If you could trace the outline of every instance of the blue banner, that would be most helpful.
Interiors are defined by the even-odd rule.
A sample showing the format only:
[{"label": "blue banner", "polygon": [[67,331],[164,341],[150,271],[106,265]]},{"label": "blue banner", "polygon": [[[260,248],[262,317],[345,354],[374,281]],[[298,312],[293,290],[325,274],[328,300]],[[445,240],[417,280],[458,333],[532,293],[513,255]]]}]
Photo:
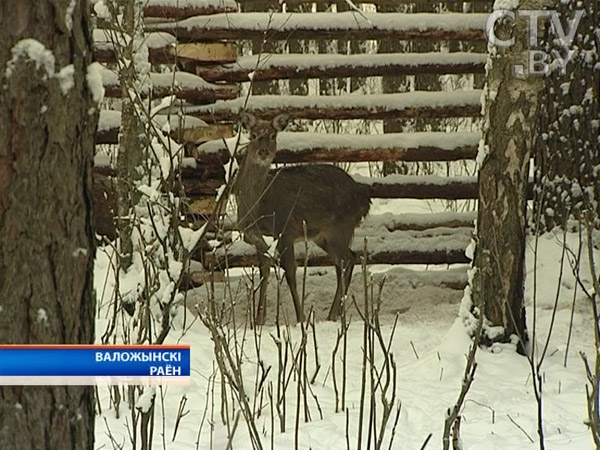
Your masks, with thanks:
[{"label": "blue banner", "polygon": [[190,346],[104,346],[80,345],[46,346],[9,345],[0,347],[0,377],[47,377],[51,376],[62,377],[190,377]]}]

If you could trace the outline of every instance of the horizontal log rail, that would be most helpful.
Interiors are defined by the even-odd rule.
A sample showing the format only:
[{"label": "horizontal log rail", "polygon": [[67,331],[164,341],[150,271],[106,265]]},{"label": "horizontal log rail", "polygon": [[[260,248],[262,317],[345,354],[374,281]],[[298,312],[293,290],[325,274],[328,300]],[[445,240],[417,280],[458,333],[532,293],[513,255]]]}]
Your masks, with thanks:
[{"label": "horizontal log rail", "polygon": [[372,215],[368,215],[363,221],[361,228],[365,229],[369,228],[384,227],[390,231],[400,230],[407,231],[407,230],[418,231],[428,230],[434,228],[473,228],[477,215],[477,211],[470,211],[468,212],[447,212],[420,214],[413,213],[397,214],[388,213]]},{"label": "horizontal log rail", "polygon": [[[463,249],[458,248],[453,250],[415,251],[402,250],[394,251],[381,251],[368,253],[367,264],[460,264],[469,263],[470,261],[466,256]],[[206,268],[208,269],[212,267],[216,270],[225,270],[226,268],[258,266],[258,258],[256,254],[240,255],[229,255],[226,262],[224,257],[219,259],[209,254],[201,255],[197,253],[192,256],[192,259],[203,260]],[[308,257],[307,266],[332,266],[331,259],[325,254]],[[302,266],[305,262],[304,258],[297,258],[297,263]]]},{"label": "horizontal log rail", "polygon": [[[396,279],[403,279],[409,281],[412,287],[428,286],[432,286],[462,291],[466,286],[468,282],[467,269],[460,267],[455,267],[443,270],[414,270],[398,267],[390,270],[382,274],[375,274],[375,282],[377,282],[379,277],[388,276],[392,276]],[[184,273],[184,284],[188,289],[201,286],[212,281],[215,282],[225,282],[227,276],[226,272],[218,271],[195,270],[189,273]],[[303,266],[303,260],[300,265]]]},{"label": "horizontal log rail", "polygon": [[356,54],[352,55],[326,54],[307,55],[303,54],[270,54],[241,56],[236,62],[220,65],[196,66],[196,73],[206,80],[213,82],[217,81],[240,82],[248,81],[250,76],[255,81],[265,81],[283,79],[296,79],[338,77],[355,77],[396,75],[484,73],[487,54],[482,54],[461,52],[453,53],[427,52],[427,53],[389,54]]},{"label": "horizontal log rail", "polygon": [[[237,58],[237,46],[233,43],[218,42],[178,44],[176,39],[172,34],[155,32],[156,33],[147,33],[145,43],[148,47],[149,61],[154,64],[172,64],[178,62],[191,62],[216,64],[234,62]],[[103,63],[115,63],[117,59],[117,49],[109,31],[101,29],[95,29],[93,34],[94,44],[94,57],[96,61]]]},{"label": "horizontal log rail", "polygon": [[[449,228],[467,228],[472,231],[477,215],[477,211],[470,211],[466,212],[413,213],[395,214],[390,213],[376,214],[371,214],[364,218],[359,229],[364,230],[361,235],[369,236],[372,232],[366,230],[378,229],[380,230],[384,228],[390,231],[419,231],[432,230],[438,228],[448,229]],[[237,230],[236,225],[236,219],[235,215],[229,215],[223,219],[223,229],[226,231]],[[216,230],[211,221],[208,225],[208,231],[214,232]]]},{"label": "horizontal log rail", "polygon": [[213,0],[211,1],[205,0],[193,2],[187,1],[182,1],[175,3],[165,0],[148,0],[145,5],[143,11],[145,17],[157,17],[180,20],[195,16],[216,14],[220,13],[237,12],[238,6],[234,0]]},{"label": "horizontal log rail", "polygon": [[[435,236],[421,237],[412,237],[406,232],[396,232],[386,237],[374,236],[367,240],[367,263],[372,264],[442,264],[465,263],[470,262],[464,253],[471,240],[470,233],[458,232]],[[259,265],[255,247],[240,241],[236,241],[225,249],[220,248],[213,252],[202,252],[199,248],[193,255],[194,259],[201,260],[206,268],[214,267],[221,270],[227,267],[233,267],[254,266]],[[313,266],[331,265],[331,260],[323,251],[312,246],[309,248],[308,265]],[[351,248],[358,254],[363,253],[363,240],[356,237]],[[301,244],[296,247],[297,262],[304,265],[305,257]]]},{"label": "horizontal log rail", "polygon": [[[432,176],[414,176],[393,175],[381,178],[354,177],[359,183],[372,185],[372,198],[401,198],[424,199],[476,199],[478,195],[478,183],[476,177],[462,177],[452,178]],[[205,181],[199,178],[191,178],[187,177],[183,179],[186,195],[191,199],[210,194],[214,194],[217,186],[205,187]]]},{"label": "horizontal log rail", "polygon": [[[431,0],[353,0],[354,5],[359,5],[363,4],[381,6],[396,6],[400,4],[427,3],[431,3]],[[334,4],[341,5],[339,4],[345,5],[346,4],[345,0],[285,0],[285,5],[309,5],[313,4],[327,6]],[[235,0],[243,7],[251,6],[255,7],[258,5],[265,6],[265,0]],[[492,6],[494,0],[465,0],[460,3],[467,3],[488,4]],[[442,0],[441,1],[437,1],[434,3],[455,3],[455,0]],[[275,4],[279,4],[279,2],[275,0]]]},{"label": "horizontal log rail", "polygon": [[[308,119],[312,120],[327,119],[379,119],[414,118],[481,117],[480,90],[466,90],[464,91],[442,92],[417,91],[407,93],[387,94],[331,96],[314,97],[285,95],[268,95],[251,97],[245,110],[261,118],[272,118],[285,111],[294,119]],[[237,121],[240,113],[244,108],[246,99],[241,98],[203,106],[190,106],[185,109],[186,114],[192,115],[208,122]]]},{"label": "horizontal log rail", "polygon": [[[199,76],[184,72],[172,72],[170,73],[150,73],[150,80],[152,88],[151,93],[152,98],[161,98],[172,95],[184,100],[189,103],[196,104],[202,104],[213,103],[217,100],[226,100],[236,98],[239,94],[239,87],[235,85],[218,85],[207,82]],[[102,79],[105,90],[105,96],[112,98],[121,98],[121,88],[118,74],[111,70],[105,68],[102,72]],[[148,92],[140,92],[143,96],[147,96]]]},{"label": "horizontal log rail", "polygon": [[223,40],[265,39],[369,39],[431,39],[481,41],[485,40],[485,25],[487,14],[446,13],[442,14],[430,13],[405,14],[401,13],[360,13],[352,11],[337,13],[257,13],[253,12],[222,14],[194,17],[177,22],[147,25],[147,31],[160,31],[172,33],[181,41],[185,42]]},{"label": "horizontal log rail", "polygon": [[379,178],[371,178],[359,176],[354,177],[357,182],[372,186],[372,197],[377,198],[401,198],[424,199],[450,199],[454,200],[463,199],[474,199],[478,198],[478,184],[477,177],[456,177],[452,178],[439,176],[421,176],[399,175],[388,175],[390,176]]},{"label": "horizontal log rail", "polygon": [[[436,132],[396,133],[372,135],[330,134],[321,133],[285,132],[278,135],[275,163],[326,162],[403,161],[451,161],[471,159],[475,158],[480,137],[478,132],[470,133],[466,132],[450,133]],[[223,164],[229,161],[229,151],[222,140],[204,143],[195,150],[196,160],[201,163],[212,164]]]},{"label": "horizontal log rail", "polygon": [[[159,115],[155,116],[154,123],[158,129],[162,129],[168,119],[170,121],[171,137],[182,144],[194,145],[205,141],[233,136],[233,128],[229,125],[209,125],[205,122],[192,116],[181,116],[174,114],[169,117],[165,115]],[[120,130],[121,119],[121,115],[120,111],[104,110],[100,112],[97,132],[96,133],[96,144],[118,144],[118,138]]]}]

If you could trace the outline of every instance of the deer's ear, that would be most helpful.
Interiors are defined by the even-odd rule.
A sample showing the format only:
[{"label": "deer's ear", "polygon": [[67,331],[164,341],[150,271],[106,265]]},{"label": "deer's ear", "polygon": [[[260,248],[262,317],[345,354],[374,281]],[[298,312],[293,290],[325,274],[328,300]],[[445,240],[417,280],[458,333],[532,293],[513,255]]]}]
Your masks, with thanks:
[{"label": "deer's ear", "polygon": [[251,114],[247,112],[243,111],[240,114],[241,124],[242,122],[243,127],[247,129],[248,130],[254,126],[256,122],[256,118]]},{"label": "deer's ear", "polygon": [[288,113],[284,113],[278,115],[274,118],[272,123],[274,128],[278,131],[283,131],[286,127],[290,121],[290,117]]}]

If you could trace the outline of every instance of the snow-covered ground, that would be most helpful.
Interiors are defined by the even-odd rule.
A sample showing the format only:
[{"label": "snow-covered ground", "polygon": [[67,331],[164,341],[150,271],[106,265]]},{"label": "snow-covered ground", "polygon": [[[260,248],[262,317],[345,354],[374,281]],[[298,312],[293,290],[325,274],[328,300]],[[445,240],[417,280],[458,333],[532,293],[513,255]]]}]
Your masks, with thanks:
[{"label": "snow-covered ground", "polygon": [[[383,293],[382,328],[385,337],[389,336],[396,312],[399,320],[391,347],[397,367],[397,398],[402,405],[392,449],[419,449],[429,434],[433,434],[426,449],[441,449],[441,438],[446,410],[454,404],[459,392],[470,342],[457,315],[462,292],[433,286],[410,275],[406,268],[373,267],[375,281],[387,272],[387,279]],[[571,340],[567,347],[575,283],[569,264],[565,261],[562,280],[558,285],[562,235],[558,234],[541,236],[537,246],[537,271],[534,271],[533,238],[527,256],[527,279],[526,296],[530,334],[532,330],[534,289],[537,307],[535,340],[543,348],[552,316],[557,289],[560,293],[556,317],[547,353],[542,365],[544,429],[547,449],[593,449],[591,435],[586,426],[586,379],[579,351],[594,357],[593,323],[590,306],[579,288],[576,293]],[[537,408],[533,392],[530,368],[526,358],[517,354],[511,345],[478,351],[475,380],[462,410],[461,437],[465,449],[538,449]],[[184,334],[180,328],[171,332],[166,343],[189,343],[192,349],[192,383],[188,386],[170,386],[157,389],[153,449],[225,449],[228,441],[227,427],[221,422],[221,378],[217,377],[210,334],[198,319],[190,326],[193,305],[206,299],[206,288],[201,286],[188,294],[188,329]],[[314,302],[317,315],[316,336],[321,367],[312,388],[323,414],[322,420],[313,397],[307,396],[312,421],[300,420],[298,442],[301,449],[346,449],[346,413],[336,413],[331,369],[332,351],[340,324],[321,320],[329,307],[335,288],[335,277],[331,269],[313,268],[307,276],[307,308]],[[361,386],[363,325],[351,307],[351,323],[348,331],[347,398],[350,448],[356,448]],[[131,415],[123,403],[119,419],[110,405],[109,389],[100,387],[102,413],[96,420],[96,448],[130,448]],[[287,431],[281,434],[276,413],[272,432],[271,410],[266,388],[262,399],[263,409],[256,422],[264,448],[271,448],[271,434],[276,449],[293,448],[297,381],[292,377],[287,398]],[[273,337],[277,329],[270,323],[263,328],[260,358],[269,370],[266,383],[272,382],[275,389],[277,370],[277,349]],[[244,365],[244,387],[252,400],[258,368],[253,332],[246,330]],[[237,309],[238,339],[242,340],[246,276],[240,271],[231,282],[228,294],[239,292]],[[242,417],[230,444],[237,449],[251,448],[247,428]],[[362,301],[362,273],[357,266],[351,288],[358,300]],[[177,413],[182,396],[186,396],[185,415],[180,422],[176,437],[172,440]],[[309,328],[308,375],[314,373],[315,361],[312,333]],[[270,303],[269,318],[274,318],[275,280],[273,276],[269,292]],[[282,301],[293,318],[287,286],[281,282]],[[96,270],[97,281],[101,279],[107,263],[99,252]],[[291,340],[296,347],[300,341],[299,325],[290,325]],[[97,336],[107,327],[105,319],[97,319]],[[437,268],[425,277],[445,276],[444,269]],[[567,243],[576,250],[577,237],[570,233]],[[393,424],[393,416],[387,428],[386,448]],[[217,299],[224,297],[222,287],[216,286]],[[589,280],[589,271],[585,265],[581,275]],[[229,407],[239,408],[229,395]],[[181,327],[181,314],[176,321]],[[338,381],[341,366],[338,360]]]}]

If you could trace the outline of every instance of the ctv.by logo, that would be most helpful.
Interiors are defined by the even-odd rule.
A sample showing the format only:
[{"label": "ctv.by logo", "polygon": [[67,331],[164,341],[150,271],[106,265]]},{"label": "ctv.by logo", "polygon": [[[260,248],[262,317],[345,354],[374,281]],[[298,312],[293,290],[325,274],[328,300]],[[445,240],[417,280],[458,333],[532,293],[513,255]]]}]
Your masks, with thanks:
[{"label": "ctv.by logo", "polygon": [[[486,35],[489,43],[498,47],[509,47],[515,44],[514,36],[506,40],[498,38],[495,33],[495,23],[502,19],[515,21],[517,17],[528,17],[528,43],[531,48],[528,52],[528,75],[546,75],[550,69],[550,65],[558,64],[561,74],[565,75],[567,65],[576,51],[570,49],[584,10],[576,10],[573,18],[566,20],[566,30],[561,22],[559,13],[554,10],[514,10],[500,9],[492,12],[486,22]],[[550,18],[552,32],[556,37],[562,49],[552,49],[549,55],[545,50],[534,49],[539,46],[538,37],[538,18]],[[524,65],[515,65],[514,70],[515,75],[524,76]]]}]

